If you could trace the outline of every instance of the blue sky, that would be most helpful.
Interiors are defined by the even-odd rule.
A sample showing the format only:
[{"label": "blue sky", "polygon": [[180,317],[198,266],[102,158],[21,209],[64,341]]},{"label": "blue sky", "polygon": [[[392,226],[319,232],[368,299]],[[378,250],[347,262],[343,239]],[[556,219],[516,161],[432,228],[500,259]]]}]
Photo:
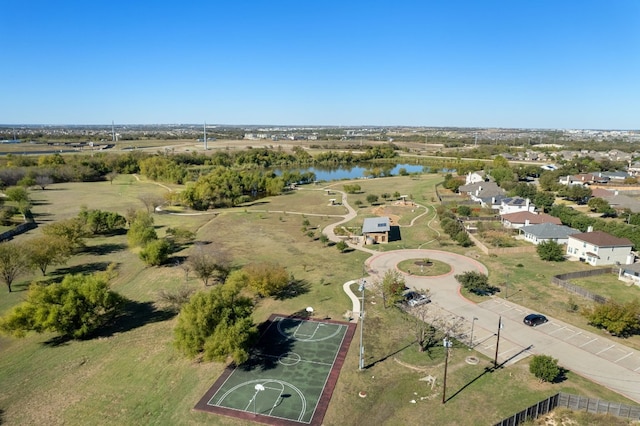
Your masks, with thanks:
[{"label": "blue sky", "polygon": [[0,123],[9,124],[143,124],[195,123],[230,124],[430,126],[617,129],[640,129],[640,0],[548,0],[332,1],[130,1],[80,1],[0,0],[3,29],[0,38]]}]

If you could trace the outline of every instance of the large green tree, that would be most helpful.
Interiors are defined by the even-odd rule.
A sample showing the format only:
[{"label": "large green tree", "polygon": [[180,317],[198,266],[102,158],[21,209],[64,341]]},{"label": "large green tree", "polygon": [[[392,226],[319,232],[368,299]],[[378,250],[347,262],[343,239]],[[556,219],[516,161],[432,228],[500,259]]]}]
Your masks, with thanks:
[{"label": "large green tree", "polygon": [[539,256],[541,260],[550,261],[556,261],[556,262],[564,260],[564,251],[563,246],[554,241],[548,240],[550,241],[544,241],[537,245],[536,249]]},{"label": "large green tree", "polygon": [[254,306],[251,299],[241,295],[242,286],[231,281],[205,292],[203,291],[194,294],[188,302],[182,306],[174,332],[175,338],[174,342],[177,348],[191,359],[201,355],[205,361],[216,361],[225,362],[230,356],[236,364],[240,364],[248,359],[250,349],[257,337],[257,329],[251,318]]},{"label": "large green tree", "polygon": [[625,303],[620,303],[610,300],[603,304],[599,304],[590,309],[585,310],[584,313],[590,324],[600,328],[603,328],[613,334],[621,336],[627,336],[640,333],[640,302],[637,298],[633,300]]},{"label": "large green tree", "polygon": [[137,247],[135,246],[143,247],[147,245],[148,243],[157,239],[157,234],[154,228],[154,221],[152,216],[150,213],[143,211],[137,211],[132,221],[131,221],[129,229],[127,233],[127,240],[130,247]]},{"label": "large green tree", "polygon": [[6,315],[0,319],[0,330],[21,338],[29,331],[41,332],[56,332],[63,336],[77,339],[85,338],[109,321],[120,311],[125,301],[123,297],[110,290],[106,273],[91,275],[67,275],[60,284],[54,284],[45,286],[37,283],[31,285],[24,302],[16,306]]},{"label": "large green tree", "polygon": [[557,363],[558,361],[550,356],[546,355],[534,355],[531,360],[529,366],[530,372],[541,381],[546,382],[553,382],[562,374],[562,370]]}]

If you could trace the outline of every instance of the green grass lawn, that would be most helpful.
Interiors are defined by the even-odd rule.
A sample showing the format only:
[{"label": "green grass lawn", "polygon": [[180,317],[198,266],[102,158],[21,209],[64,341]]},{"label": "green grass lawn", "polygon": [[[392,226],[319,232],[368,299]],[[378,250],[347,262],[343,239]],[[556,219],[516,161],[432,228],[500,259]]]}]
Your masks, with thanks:
[{"label": "green grass lawn", "polygon": [[397,267],[399,270],[419,276],[434,276],[443,275],[449,273],[452,269],[450,265],[446,263],[435,260],[429,260],[430,265],[424,265],[424,259],[409,259],[399,263]]},{"label": "green grass lawn", "polygon": [[[183,286],[205,291],[203,284],[172,263],[161,267],[147,267],[126,246],[126,235],[87,239],[87,249],[43,277],[36,274],[20,277],[13,293],[4,292],[0,298],[0,314],[24,299],[26,285],[32,281],[60,279],[63,273],[101,271],[110,263],[117,263],[118,275],[111,287],[134,302],[132,316],[94,339],[55,344],[52,334],[31,335],[21,340],[0,336],[0,417],[6,424],[31,425],[141,424],[240,425],[240,421],[193,411],[193,407],[219,375],[225,365],[184,359],[171,344],[176,320],[159,302],[158,291]],[[574,375],[558,385],[541,384],[528,373],[526,362],[491,373],[482,374],[490,361],[466,349],[453,347],[446,393],[452,398],[442,406],[439,386],[432,392],[420,378],[430,374],[442,379],[442,351],[433,350],[430,357],[415,350],[407,314],[395,308],[384,309],[381,297],[373,290],[367,293],[367,318],[364,330],[366,371],[358,372],[358,343],[352,344],[325,419],[325,425],[358,425],[376,418],[376,424],[425,424],[426,415],[430,424],[484,424],[497,421],[559,390],[628,403],[618,395]],[[197,240],[228,250],[238,267],[257,261],[272,261],[284,265],[301,284],[297,296],[282,300],[261,299],[254,315],[255,322],[265,321],[271,313],[289,314],[313,305],[316,315],[341,320],[352,305],[342,289],[343,282],[359,278],[367,255],[357,251],[343,253],[302,231],[305,218],[316,231],[335,221],[331,214],[345,212],[342,206],[329,206],[327,193],[312,186],[280,197],[270,197],[252,205],[189,216],[154,214],[155,224],[161,237],[168,226],[183,226],[197,233]],[[429,205],[429,213],[407,227],[405,217],[400,218],[402,240],[374,248],[436,248],[473,256],[488,267],[490,282],[504,289],[507,281],[509,299],[587,328],[580,314],[566,311],[568,294],[550,283],[550,275],[587,268],[582,263],[546,263],[530,255],[485,256],[473,248],[462,248],[438,236],[438,225],[431,204],[434,183],[442,178],[434,175],[358,180],[366,193],[399,192],[412,195],[417,203]],[[43,191],[32,190],[35,218],[41,225],[76,215],[82,206],[125,213],[129,208],[144,209],[138,197],[145,193],[164,194],[167,188],[128,176],[120,176],[113,182],[55,184]],[[463,360],[471,353],[481,358],[480,364],[472,367]],[[42,230],[36,229],[16,238],[24,242]],[[188,256],[189,247],[174,256]],[[361,215],[371,214],[368,207],[360,209]],[[358,398],[358,392],[365,390],[368,398]]]}]

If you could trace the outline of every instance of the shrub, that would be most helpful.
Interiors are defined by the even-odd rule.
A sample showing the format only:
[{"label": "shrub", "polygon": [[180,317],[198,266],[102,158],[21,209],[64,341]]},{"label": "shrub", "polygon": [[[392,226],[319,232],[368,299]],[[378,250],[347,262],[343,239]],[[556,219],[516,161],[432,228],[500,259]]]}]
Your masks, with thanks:
[{"label": "shrub", "polygon": [[544,382],[549,382],[551,383],[557,380],[562,374],[562,369],[557,365],[557,360],[547,355],[534,355],[531,360],[529,366],[529,370],[535,377]]}]

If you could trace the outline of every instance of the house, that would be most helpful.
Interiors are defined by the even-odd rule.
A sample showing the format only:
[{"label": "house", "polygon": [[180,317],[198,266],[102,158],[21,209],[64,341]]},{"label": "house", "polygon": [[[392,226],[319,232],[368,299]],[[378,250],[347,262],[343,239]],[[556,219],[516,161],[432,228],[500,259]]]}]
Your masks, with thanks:
[{"label": "house", "polygon": [[505,191],[501,188],[494,182],[479,182],[471,184],[459,186],[458,193],[468,195],[473,201],[477,202],[481,202],[481,198],[495,197],[504,195]]},{"label": "house", "polygon": [[490,180],[490,176],[485,173],[485,171],[478,171],[474,172],[469,172],[466,177],[465,180],[465,185],[467,185]]},{"label": "house", "polygon": [[569,235],[580,233],[580,231],[574,229],[563,225],[552,223],[539,223],[541,224],[529,225],[519,228],[520,235],[523,235],[525,240],[536,245],[548,241],[553,241],[559,244],[567,244]]},{"label": "house", "polygon": [[365,218],[363,223],[362,232],[364,238],[365,244],[388,243],[389,239],[389,233],[391,228],[390,223],[390,217],[375,217],[373,218]]},{"label": "house", "polygon": [[618,279],[626,282],[630,282],[640,287],[640,263],[632,263],[634,264],[625,265],[621,266],[619,272]]},{"label": "house", "polygon": [[568,236],[567,249],[566,253],[571,258],[579,260],[590,264],[596,266],[633,263],[634,257],[631,251],[633,247],[633,243],[627,238],[619,238],[602,231],[593,231],[591,232],[579,233]]},{"label": "house", "polygon": [[524,226],[535,225],[546,223],[550,223],[558,225],[561,225],[561,221],[559,218],[543,213],[536,214],[536,213],[529,211],[524,211],[520,212],[508,213],[500,216],[504,228],[518,229]]},{"label": "house", "polygon": [[500,205],[499,210],[499,214],[502,215],[511,213],[528,211],[530,212],[534,212],[536,207],[530,201],[530,199],[525,199],[515,196],[517,197],[510,197],[502,199]]}]

